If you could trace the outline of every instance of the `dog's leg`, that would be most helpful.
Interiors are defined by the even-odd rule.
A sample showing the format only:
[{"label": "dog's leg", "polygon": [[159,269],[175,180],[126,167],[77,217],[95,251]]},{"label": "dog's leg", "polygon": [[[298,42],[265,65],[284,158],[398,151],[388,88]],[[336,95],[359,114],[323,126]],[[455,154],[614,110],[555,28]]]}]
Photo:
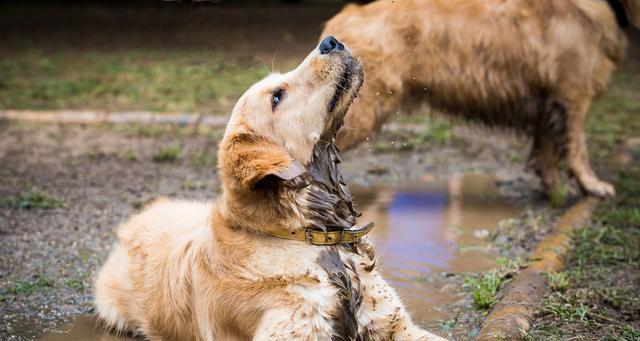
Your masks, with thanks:
[{"label": "dog's leg", "polygon": [[590,97],[585,96],[578,99],[567,106],[567,164],[572,175],[576,177],[582,188],[588,193],[602,197],[615,196],[615,190],[612,185],[598,179],[591,167],[588,158],[587,142],[585,133],[587,114],[591,101]]},{"label": "dog's leg", "polygon": [[556,149],[557,144],[557,139],[554,133],[540,131],[535,133],[531,150],[530,161],[538,174],[541,180],[544,190],[549,194],[554,192],[560,190],[560,174],[558,169],[560,158],[562,152]]},{"label": "dog's leg", "polygon": [[361,309],[362,313],[359,316],[359,321],[366,329],[372,340],[395,340],[446,341],[446,339],[430,333],[420,328],[414,324],[395,291],[380,275],[376,270],[366,273],[362,273],[361,278],[365,280],[365,293]]}]

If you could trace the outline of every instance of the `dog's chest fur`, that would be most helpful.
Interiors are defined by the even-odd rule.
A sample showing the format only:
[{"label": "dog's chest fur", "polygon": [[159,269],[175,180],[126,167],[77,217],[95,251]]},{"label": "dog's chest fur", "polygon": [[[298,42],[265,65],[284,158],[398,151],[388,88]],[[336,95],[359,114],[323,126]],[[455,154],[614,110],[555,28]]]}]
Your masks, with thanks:
[{"label": "dog's chest fur", "polygon": [[[315,260],[318,270],[327,274],[319,288],[330,286],[335,293],[331,299],[327,300],[329,313],[331,318],[332,340],[368,340],[366,329],[363,325],[368,324],[361,311],[365,290],[365,284],[361,272],[371,272],[374,267],[373,248],[369,246],[370,253],[366,256],[358,245],[350,244],[323,248]],[[311,222],[311,227],[325,231],[330,230],[343,230],[353,228],[356,223],[357,214],[352,201],[352,196],[344,181],[338,166],[340,160],[338,149],[334,144],[321,141],[314,148],[312,160],[308,167],[308,171],[301,178],[305,182],[307,195],[304,210],[306,216]]]}]

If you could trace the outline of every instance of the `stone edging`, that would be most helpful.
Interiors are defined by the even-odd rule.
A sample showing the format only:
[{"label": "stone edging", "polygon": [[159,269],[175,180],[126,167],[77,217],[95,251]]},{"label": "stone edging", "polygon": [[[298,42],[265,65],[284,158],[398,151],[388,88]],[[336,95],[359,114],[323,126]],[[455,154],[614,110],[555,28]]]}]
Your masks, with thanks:
[{"label": "stone edging", "polygon": [[[593,197],[586,197],[565,211],[557,221],[553,229],[537,246],[535,250],[529,258],[529,266],[518,274],[515,280],[509,284],[502,292],[502,297],[489,314],[482,326],[477,341],[502,340],[521,340],[531,327],[536,309],[543,299],[547,285],[547,274],[562,271],[566,268],[566,259],[573,246],[571,236],[572,231],[588,224],[601,199]],[[640,148],[640,138],[630,138],[613,157],[610,162],[614,169],[618,170],[623,169],[632,162],[631,152]]]},{"label": "stone edging", "polygon": [[196,114],[182,113],[165,113],[141,111],[115,112],[87,110],[44,110],[40,111],[26,110],[0,110],[0,118],[12,120],[32,122],[63,123],[77,124],[124,123],[142,123],[146,124],[155,123],[166,123],[184,125],[201,125],[213,127],[224,127],[228,121],[228,116],[208,116]]},{"label": "stone edging", "polygon": [[587,225],[600,200],[594,197],[587,197],[568,209],[558,220],[553,230],[538,245],[533,253],[529,258],[530,263],[527,268],[519,272],[515,280],[508,285],[503,291],[502,298],[494,307],[483,324],[477,339],[478,341],[509,340],[521,340],[531,326],[537,306],[543,300],[547,282],[547,273],[552,273],[564,270],[567,256],[572,247],[571,232],[575,229]]}]

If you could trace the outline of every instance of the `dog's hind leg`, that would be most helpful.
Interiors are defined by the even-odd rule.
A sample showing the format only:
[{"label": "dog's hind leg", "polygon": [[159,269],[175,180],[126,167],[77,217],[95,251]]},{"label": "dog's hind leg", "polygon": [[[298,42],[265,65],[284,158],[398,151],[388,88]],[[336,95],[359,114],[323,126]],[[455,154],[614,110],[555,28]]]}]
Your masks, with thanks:
[{"label": "dog's hind leg", "polygon": [[578,97],[574,100],[567,103],[566,121],[567,123],[566,132],[567,164],[572,175],[575,176],[583,190],[591,194],[602,197],[609,197],[615,195],[615,188],[610,184],[599,180],[589,163],[586,133],[585,133],[587,117],[587,113],[591,102],[591,96],[582,95]]},{"label": "dog's hind leg", "polygon": [[540,120],[537,124],[532,134],[533,138],[529,160],[529,165],[534,168],[541,181],[543,188],[548,195],[560,189],[560,174],[559,169],[561,157],[567,152],[563,149],[566,144],[566,112],[563,107],[553,103],[549,107],[544,109],[540,115]]}]

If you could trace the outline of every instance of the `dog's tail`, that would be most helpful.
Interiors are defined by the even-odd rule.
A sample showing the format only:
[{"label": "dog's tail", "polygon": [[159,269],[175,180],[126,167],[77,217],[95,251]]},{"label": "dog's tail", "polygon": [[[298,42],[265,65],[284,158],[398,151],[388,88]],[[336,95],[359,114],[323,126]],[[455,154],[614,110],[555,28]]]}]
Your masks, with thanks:
[{"label": "dog's tail", "polygon": [[619,63],[624,59],[627,42],[624,33],[618,23],[614,12],[606,1],[580,0],[573,1],[581,13],[590,22],[593,29],[594,38],[598,39],[600,47],[607,57],[615,63]]}]

